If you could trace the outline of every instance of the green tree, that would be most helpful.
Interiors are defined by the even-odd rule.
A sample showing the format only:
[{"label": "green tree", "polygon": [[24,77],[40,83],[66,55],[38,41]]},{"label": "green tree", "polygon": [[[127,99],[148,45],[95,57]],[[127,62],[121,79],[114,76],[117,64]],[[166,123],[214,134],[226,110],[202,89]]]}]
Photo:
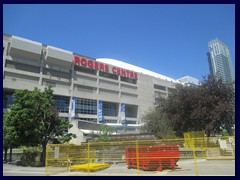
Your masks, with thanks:
[{"label": "green tree", "polygon": [[41,163],[45,164],[46,147],[47,143],[51,143],[57,140],[60,142],[69,141],[71,138],[76,137],[74,134],[64,134],[64,130],[71,128],[72,126],[69,122],[64,119],[58,118],[58,110],[55,108],[54,103],[53,91],[50,86],[45,88],[43,92],[39,89],[35,88],[33,91],[23,90],[18,90],[13,94],[14,100],[14,104],[10,107],[10,111],[6,114],[6,120],[11,122],[11,125],[14,126],[18,140],[21,145],[32,146],[36,146],[40,144],[42,147]]},{"label": "green tree", "polygon": [[7,156],[9,148],[10,150],[10,156],[9,160],[11,163],[12,159],[12,148],[18,146],[18,137],[14,126],[11,125],[11,121],[7,121],[10,119],[6,116],[10,115],[7,112],[3,117],[3,141],[4,157],[4,161],[7,161]]},{"label": "green tree", "polygon": [[199,100],[198,101],[199,96],[197,87],[191,87],[179,85],[177,85],[176,88],[177,91],[170,94],[166,100],[166,102],[164,105],[163,110],[166,114],[168,118],[171,125],[176,133],[177,137],[182,137],[184,132],[192,131],[197,130],[201,130],[201,128],[204,128],[202,119],[201,121],[195,121],[190,117],[192,112],[194,111],[195,105]]},{"label": "green tree", "polygon": [[177,86],[177,91],[169,95],[163,109],[169,119],[171,124],[176,132],[176,136],[182,136],[183,132],[196,131],[200,131],[204,130],[208,136],[213,136],[217,134],[221,134],[224,127],[231,136],[232,132],[232,128],[235,122],[235,102],[234,104],[235,94],[231,85],[223,83],[221,78],[207,76],[209,78],[205,78],[201,86],[197,87],[187,86]]},{"label": "green tree", "polygon": [[111,135],[114,131],[115,132],[114,128],[105,124],[101,124],[99,128],[100,134],[98,140],[98,141],[103,142],[108,142],[110,139],[110,133]]},{"label": "green tree", "polygon": [[235,92],[232,85],[227,83],[223,82],[222,78],[216,76],[212,78],[209,76],[206,80],[206,77],[203,82],[202,86],[200,86],[200,91],[202,94],[202,103],[198,103],[197,107],[196,105],[196,111],[197,109],[201,110],[201,112],[197,111],[194,115],[193,113],[193,118],[198,117],[200,117],[205,120],[205,130],[208,136],[223,133],[221,132],[225,129],[229,135],[233,135],[233,127],[235,123]]},{"label": "green tree", "polygon": [[157,107],[155,108],[143,116],[142,120],[144,124],[141,129],[142,132],[146,132],[154,134],[156,137],[160,139],[171,138],[175,137],[175,133],[172,128],[170,123],[166,115],[167,114],[163,112],[161,107]]}]

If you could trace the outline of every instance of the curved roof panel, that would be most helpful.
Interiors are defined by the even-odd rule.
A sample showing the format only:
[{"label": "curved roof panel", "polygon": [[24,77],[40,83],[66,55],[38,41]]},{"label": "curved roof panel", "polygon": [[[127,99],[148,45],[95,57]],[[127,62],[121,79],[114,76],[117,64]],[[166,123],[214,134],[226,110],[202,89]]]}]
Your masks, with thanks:
[{"label": "curved roof panel", "polygon": [[107,58],[97,58],[96,60],[100,62],[116,66],[129,70],[148,75],[158,78],[165,80],[171,81],[174,82],[178,82],[178,83],[180,82],[176,80],[166,76],[150,71],[143,68],[138,67],[121,61],[113,59]]}]

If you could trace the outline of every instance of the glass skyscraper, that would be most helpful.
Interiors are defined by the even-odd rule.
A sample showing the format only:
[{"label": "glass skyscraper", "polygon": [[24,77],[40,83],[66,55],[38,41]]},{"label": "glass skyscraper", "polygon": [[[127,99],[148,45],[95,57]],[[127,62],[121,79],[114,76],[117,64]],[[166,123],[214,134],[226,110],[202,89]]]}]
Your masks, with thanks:
[{"label": "glass skyscraper", "polygon": [[223,42],[216,38],[217,39],[212,40],[208,43],[209,51],[207,54],[208,56],[208,60],[210,72],[210,75],[213,76],[217,75],[222,77],[224,83],[234,83],[234,76],[233,72],[231,59],[229,50],[226,44],[223,43]]}]

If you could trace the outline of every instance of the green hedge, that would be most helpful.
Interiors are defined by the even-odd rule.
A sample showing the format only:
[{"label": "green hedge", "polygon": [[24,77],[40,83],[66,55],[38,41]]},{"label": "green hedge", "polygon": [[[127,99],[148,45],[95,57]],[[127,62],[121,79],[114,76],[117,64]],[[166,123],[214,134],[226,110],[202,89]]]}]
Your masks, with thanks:
[{"label": "green hedge", "polygon": [[23,150],[23,154],[21,160],[21,165],[24,166],[28,166],[39,167],[44,165],[42,164],[44,163],[40,162],[41,152],[40,148],[36,147],[29,147],[31,148],[27,148]]}]

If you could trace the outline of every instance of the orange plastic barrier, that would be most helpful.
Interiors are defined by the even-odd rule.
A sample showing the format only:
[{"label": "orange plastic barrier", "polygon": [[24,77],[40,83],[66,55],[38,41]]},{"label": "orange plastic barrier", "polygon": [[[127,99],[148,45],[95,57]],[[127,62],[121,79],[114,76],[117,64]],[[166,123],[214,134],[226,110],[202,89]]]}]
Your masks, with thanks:
[{"label": "orange plastic barrier", "polygon": [[138,148],[138,152],[136,151],[136,147],[130,146],[132,147],[127,147],[125,151],[125,157],[128,168],[138,168],[144,170],[153,170],[162,171],[163,168],[167,168],[174,169],[177,164],[176,164],[180,157],[179,146],[177,145],[164,145],[160,146],[139,146]]}]

